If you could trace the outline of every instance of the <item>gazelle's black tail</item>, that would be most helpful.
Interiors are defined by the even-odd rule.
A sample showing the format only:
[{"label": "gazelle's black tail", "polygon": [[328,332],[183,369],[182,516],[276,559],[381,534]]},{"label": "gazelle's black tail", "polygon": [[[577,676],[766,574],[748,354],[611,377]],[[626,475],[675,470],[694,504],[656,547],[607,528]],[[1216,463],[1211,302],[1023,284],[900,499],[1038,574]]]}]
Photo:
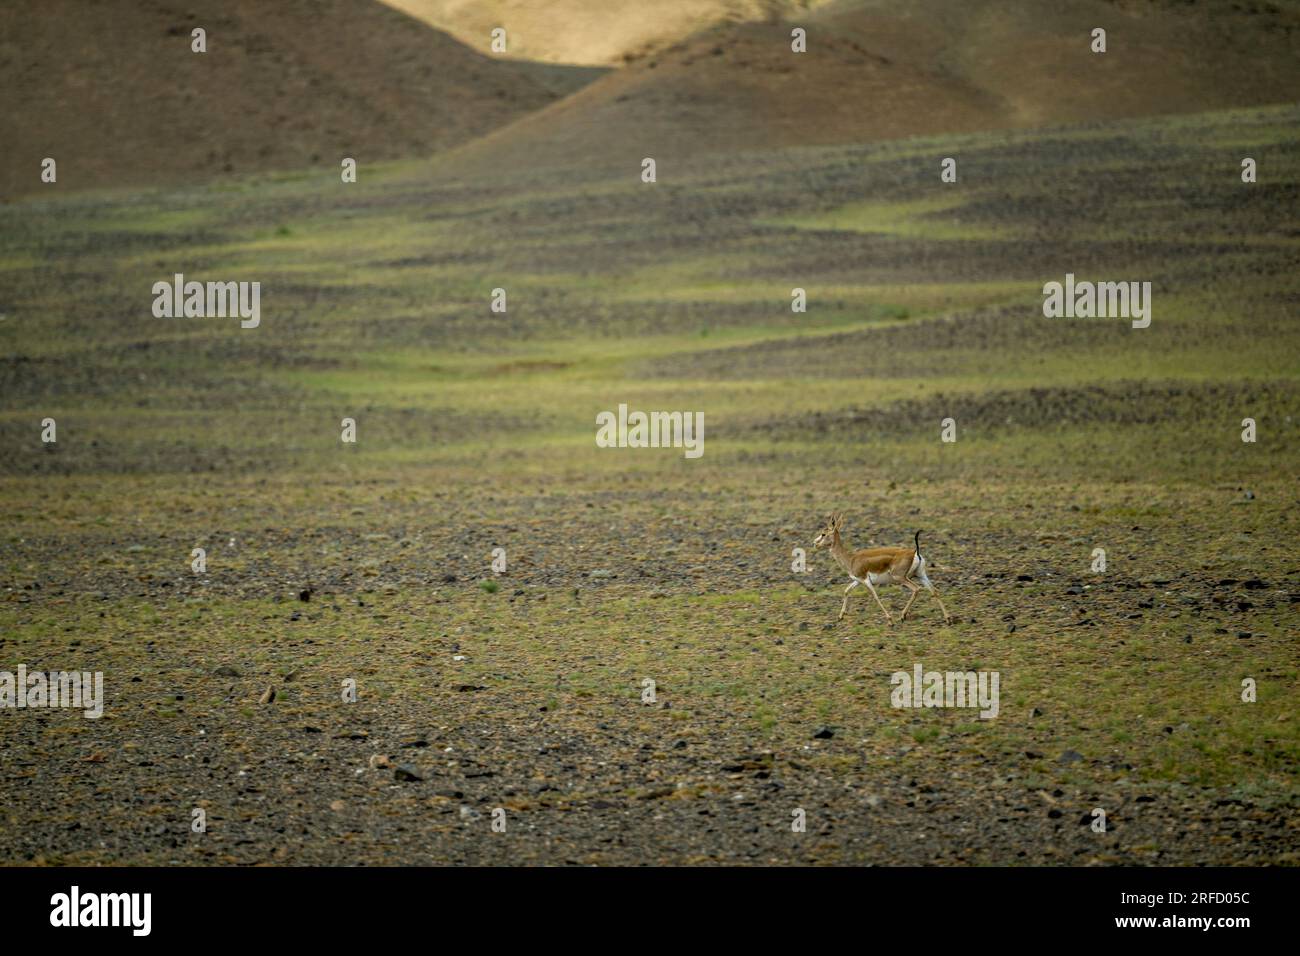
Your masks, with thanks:
[{"label": "gazelle's black tail", "polygon": [[917,530],[914,536],[914,548],[917,558],[921,557],[921,553],[919,547],[919,534],[921,533]]}]

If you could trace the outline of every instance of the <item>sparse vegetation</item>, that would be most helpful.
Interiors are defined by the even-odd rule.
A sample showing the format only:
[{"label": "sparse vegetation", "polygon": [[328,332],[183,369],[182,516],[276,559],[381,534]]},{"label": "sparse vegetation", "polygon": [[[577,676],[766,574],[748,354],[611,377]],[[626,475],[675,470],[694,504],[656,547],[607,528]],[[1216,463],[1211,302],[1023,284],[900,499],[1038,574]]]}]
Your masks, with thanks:
[{"label": "sparse vegetation", "polygon": [[[496,862],[1295,863],[1297,626],[1297,243],[1289,217],[1300,182],[1294,107],[1028,134],[774,152],[743,167],[685,166],[650,202],[626,181],[432,185],[418,166],[393,165],[338,194],[298,178],[0,208],[1,393],[0,649],[6,662],[103,668],[109,705],[98,723],[59,712],[0,722],[0,860],[11,863]],[[855,543],[899,543],[923,527],[934,579],[959,623],[944,629],[934,606],[892,630],[860,600],[836,626],[841,580],[819,556],[800,577],[789,561],[831,509],[845,510]],[[263,326],[150,317],[148,288],[171,264],[264,283]],[[1042,319],[1038,288],[1068,270],[1156,282],[1153,326]],[[914,663],[999,670],[1005,699],[999,719],[889,707],[889,675]],[[705,411],[705,456],[596,449],[592,416],[619,402]],[[529,841],[469,840],[459,805],[509,807],[533,828]],[[999,185],[971,184],[932,213],[940,155],[966,156]],[[835,839],[791,844],[787,824],[795,799],[834,824]],[[398,784],[368,758],[401,750],[426,778]],[[1239,147],[1259,157],[1269,174],[1246,192],[1234,178]],[[892,182],[888,221],[873,229],[872,182]],[[207,838],[189,838],[187,808],[210,805]],[[1112,808],[1104,837],[1077,822],[1096,805]],[[510,553],[508,574],[486,579],[494,546]],[[487,310],[494,286],[509,287],[508,314]],[[42,417],[59,420],[57,446],[39,443]],[[808,313],[790,313],[791,286],[809,289]],[[955,445],[937,440],[945,412],[959,421]],[[338,441],[342,416],[357,419],[357,445]],[[1239,441],[1245,415],[1261,423],[1257,445]],[[818,208],[854,210],[852,222],[812,218]],[[1105,575],[1088,571],[1094,546],[1111,555]],[[209,549],[206,575],[189,570],[195,545]],[[1259,702],[1239,701],[1245,676],[1259,679]],[[357,704],[339,702],[343,680],[357,680]],[[641,702],[643,678],[657,682],[656,704]]]}]

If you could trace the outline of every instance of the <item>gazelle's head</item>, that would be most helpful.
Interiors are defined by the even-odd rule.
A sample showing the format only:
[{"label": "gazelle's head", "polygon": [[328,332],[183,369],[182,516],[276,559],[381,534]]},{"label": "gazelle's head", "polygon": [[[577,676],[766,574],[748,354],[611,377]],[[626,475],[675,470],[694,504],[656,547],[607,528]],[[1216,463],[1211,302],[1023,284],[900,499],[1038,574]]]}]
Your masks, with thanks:
[{"label": "gazelle's head", "polygon": [[835,513],[828,518],[825,525],[814,540],[814,548],[821,548],[830,546],[838,533],[842,529],[844,520],[842,513]]}]

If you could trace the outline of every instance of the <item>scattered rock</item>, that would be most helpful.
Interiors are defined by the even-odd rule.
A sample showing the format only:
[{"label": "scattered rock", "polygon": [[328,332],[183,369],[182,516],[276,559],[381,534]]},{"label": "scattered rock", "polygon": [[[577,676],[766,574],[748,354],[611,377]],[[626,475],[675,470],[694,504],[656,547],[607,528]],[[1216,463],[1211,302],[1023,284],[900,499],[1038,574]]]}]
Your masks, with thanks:
[{"label": "scattered rock", "polygon": [[730,773],[739,773],[761,771],[768,771],[772,768],[774,757],[773,753],[756,753],[739,757],[731,763],[723,766],[722,771]]}]

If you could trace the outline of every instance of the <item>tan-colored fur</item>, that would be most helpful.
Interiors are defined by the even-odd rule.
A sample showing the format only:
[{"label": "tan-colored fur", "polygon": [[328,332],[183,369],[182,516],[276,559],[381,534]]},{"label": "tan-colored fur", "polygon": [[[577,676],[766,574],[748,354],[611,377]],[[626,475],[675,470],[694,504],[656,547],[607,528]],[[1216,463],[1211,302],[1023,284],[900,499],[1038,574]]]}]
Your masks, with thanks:
[{"label": "tan-colored fur", "polygon": [[909,589],[911,594],[899,620],[904,620],[921,590],[929,590],[939,603],[946,623],[950,621],[948,613],[925,571],[926,562],[919,554],[919,548],[885,547],[851,550],[844,543],[840,534],[844,520],[842,514],[838,513],[831,516],[813,543],[816,548],[828,547],[834,559],[848,573],[852,580],[846,588],[838,620],[843,618],[847,610],[849,592],[859,584],[865,584],[892,625],[893,619],[876,592],[874,583],[894,583]]}]

